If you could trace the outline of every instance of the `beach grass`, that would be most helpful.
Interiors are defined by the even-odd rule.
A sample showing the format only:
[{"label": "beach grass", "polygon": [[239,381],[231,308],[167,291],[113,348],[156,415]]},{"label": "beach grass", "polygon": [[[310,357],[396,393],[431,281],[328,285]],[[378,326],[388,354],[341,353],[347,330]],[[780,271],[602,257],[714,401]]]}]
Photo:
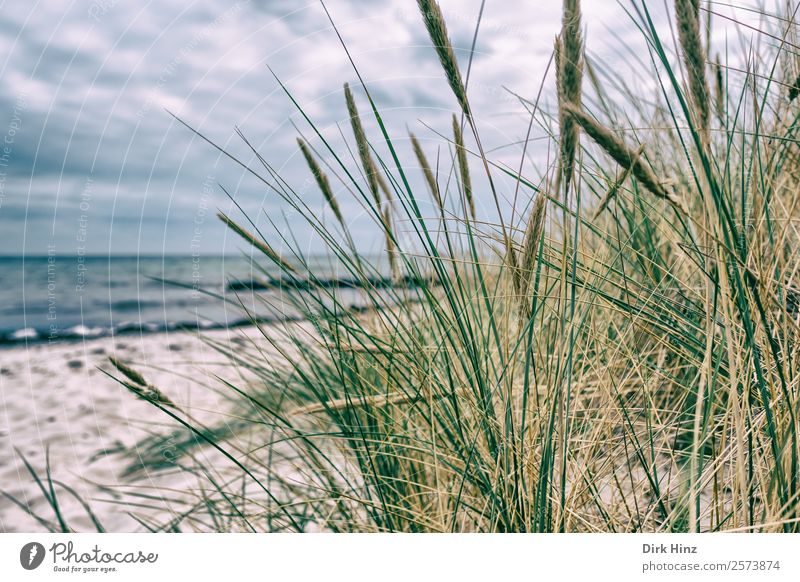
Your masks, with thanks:
[{"label": "beach grass", "polygon": [[[442,150],[453,152],[449,169],[431,163],[417,137],[405,148],[405,129],[387,127],[368,85],[358,81],[345,91],[361,168],[324,135],[286,86],[281,85],[306,124],[329,174],[302,140],[302,152],[337,221],[329,223],[287,179],[274,191],[319,238],[349,279],[358,282],[359,308],[316,274],[298,243],[277,230],[262,235],[240,225],[248,219],[222,215],[222,219],[257,251],[263,270],[303,284],[302,292],[288,287],[283,297],[306,322],[262,327],[260,340],[234,350],[220,343],[218,349],[257,380],[226,385],[242,402],[235,428],[203,427],[154,398],[149,401],[174,419],[186,458],[210,443],[224,454],[219,465],[199,464],[209,486],[187,511],[151,528],[220,530],[374,532],[793,532],[800,529],[800,468],[797,413],[800,402],[800,262],[798,258],[798,109],[792,98],[791,15],[762,14],[756,33],[766,40],[748,52],[745,66],[727,67],[725,56],[710,59],[700,34],[708,14],[697,1],[675,0],[675,35],[656,23],[649,3],[638,0],[623,3],[648,52],[637,65],[649,92],[641,94],[616,81],[614,71],[586,55],[587,38],[578,0],[565,0],[563,24],[556,44],[555,75],[544,80],[558,99],[554,109],[521,99],[533,127],[544,130],[558,155],[556,163],[516,170],[485,155],[478,130],[481,111],[474,108],[436,1],[419,2],[422,18],[453,94],[452,140],[442,135]],[[358,249],[339,208],[348,192],[369,217],[386,253],[379,259]],[[516,207],[504,206],[496,186],[501,176],[518,187]],[[406,285],[374,285],[388,269]],[[116,366],[134,384],[137,371]],[[378,132],[366,134],[367,116]]]}]

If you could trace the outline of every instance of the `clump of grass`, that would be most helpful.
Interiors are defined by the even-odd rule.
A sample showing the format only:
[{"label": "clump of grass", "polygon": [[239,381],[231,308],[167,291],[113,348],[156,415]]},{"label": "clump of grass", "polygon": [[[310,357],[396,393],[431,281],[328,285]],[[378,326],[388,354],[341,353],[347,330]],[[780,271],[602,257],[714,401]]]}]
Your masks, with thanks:
[{"label": "clump of grass", "polygon": [[[727,70],[726,103],[758,103],[759,115],[729,114],[726,107],[714,107],[726,132],[708,133],[709,103],[696,2],[676,2],[678,31],[689,88],[681,83],[646,2],[636,2],[632,14],[650,58],[631,63],[660,90],[653,98],[618,82],[618,71],[591,59],[588,88],[575,78],[583,55],[577,2],[566,1],[557,66],[557,111],[523,109],[545,146],[559,152],[558,165],[571,164],[571,200],[560,195],[550,168],[520,162],[520,172],[485,156],[438,5],[420,0],[424,21],[475,140],[490,184],[493,170],[519,185],[520,207],[498,207],[498,217],[457,221],[425,216],[407,167],[420,167],[431,191],[446,201],[450,182],[437,180],[416,139],[404,152],[370,96],[371,111],[391,161],[377,166],[361,121],[353,128],[370,191],[363,196],[376,215],[376,237],[391,235],[385,242],[410,284],[378,287],[367,283],[384,267],[327,228],[286,178],[279,194],[322,239],[334,261],[362,286],[343,290],[314,284],[319,275],[296,241],[281,240],[292,249],[290,266],[266,243],[225,218],[232,230],[263,251],[264,270],[280,270],[310,284],[282,289],[280,307],[302,315],[304,323],[259,327],[264,341],[218,349],[256,378],[245,386],[232,380],[226,386],[241,398],[237,430],[200,430],[184,419],[187,429],[207,446],[226,452],[231,471],[197,504],[218,509],[210,528],[281,531],[473,531],[524,532],[797,531],[800,526],[800,451],[796,413],[800,400],[797,346],[798,235],[791,225],[798,220],[796,132],[784,93],[767,76]],[[467,203],[482,187],[468,179],[463,142],[454,120],[455,168],[436,168],[439,175],[459,174]],[[309,121],[333,156],[343,189],[361,195],[362,183],[320,130]],[[528,217],[520,232],[505,228],[507,214]],[[675,112],[690,102],[690,130]],[[383,190],[396,214],[390,217],[378,194]],[[690,152],[687,134],[702,146]],[[562,123],[559,133],[551,130],[554,116]],[[576,140],[575,127],[592,140]],[[356,103],[346,99],[353,121]],[[192,470],[212,474],[207,464]],[[664,200],[678,211],[664,212]]]},{"label": "clump of grass", "polygon": [[45,451],[45,464],[43,474],[35,469],[26,457],[15,447],[15,452],[20,458],[29,476],[35,484],[53,515],[52,519],[33,511],[28,499],[22,500],[0,488],[0,495],[29,515],[31,519],[46,531],[53,533],[72,533],[80,530],[69,523],[57,493],[57,488],[62,490],[77,501],[97,533],[105,533],[106,529],[91,507],[89,502],[71,487],[52,477],[49,447]]}]

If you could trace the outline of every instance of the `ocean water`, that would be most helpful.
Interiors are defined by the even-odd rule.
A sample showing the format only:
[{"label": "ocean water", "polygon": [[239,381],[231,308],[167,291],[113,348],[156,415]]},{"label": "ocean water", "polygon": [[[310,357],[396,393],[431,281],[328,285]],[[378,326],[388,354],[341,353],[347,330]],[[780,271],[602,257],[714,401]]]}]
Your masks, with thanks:
[{"label": "ocean water", "polygon": [[[248,320],[247,314],[237,303],[242,302],[256,316],[264,320],[297,316],[279,306],[280,289],[260,289],[255,293],[248,282],[268,280],[279,275],[258,271],[247,257],[166,256],[162,257],[106,257],[44,256],[0,258],[0,343],[8,345],[21,342],[64,341],[115,334],[153,332],[179,328],[206,329],[242,324]],[[329,260],[318,258],[312,268],[318,276],[336,277],[337,266]]]}]

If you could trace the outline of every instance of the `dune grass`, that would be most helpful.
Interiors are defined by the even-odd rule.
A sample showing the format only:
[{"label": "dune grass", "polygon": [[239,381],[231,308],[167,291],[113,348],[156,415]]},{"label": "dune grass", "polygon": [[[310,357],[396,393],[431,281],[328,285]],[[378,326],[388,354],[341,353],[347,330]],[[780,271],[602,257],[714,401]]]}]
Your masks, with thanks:
[{"label": "dune grass", "polygon": [[[415,137],[413,151],[398,144],[405,134],[388,127],[362,79],[346,89],[360,163],[329,143],[287,88],[330,175],[304,141],[301,150],[336,219],[330,222],[259,155],[260,167],[251,167],[316,234],[349,278],[361,281],[362,308],[353,309],[335,288],[321,284],[297,242],[276,234],[252,234],[225,215],[224,220],[262,252],[263,271],[306,282],[300,292],[288,287],[283,298],[306,317],[307,324],[263,327],[263,342],[236,349],[217,347],[258,380],[247,385],[227,385],[242,401],[237,433],[257,434],[255,446],[243,447],[233,434],[195,439],[212,433],[154,399],[187,433],[186,450],[214,441],[238,478],[210,481],[209,495],[165,526],[231,530],[305,531],[512,532],[796,531],[800,529],[798,421],[800,289],[798,285],[798,108],[793,102],[793,14],[763,14],[743,66],[727,66],[726,56],[711,58],[700,34],[709,16],[704,3],[675,0],[675,35],[657,27],[646,1],[623,3],[648,48],[638,65],[651,90],[638,95],[587,53],[579,1],[565,0],[563,26],[556,44],[555,74],[542,81],[559,102],[555,110],[521,98],[530,120],[526,150],[532,134],[547,136],[558,155],[552,165],[508,167],[485,155],[468,92],[437,3],[419,0],[420,10],[454,96],[453,140],[442,136],[442,156],[432,165]],[[381,262],[359,251],[338,206],[349,191],[371,219],[388,255]],[[370,282],[385,272],[390,256],[393,270],[414,284],[375,288]],[[509,208],[496,187],[499,177],[516,185],[515,207]],[[370,137],[357,117],[356,100],[379,127]]]}]

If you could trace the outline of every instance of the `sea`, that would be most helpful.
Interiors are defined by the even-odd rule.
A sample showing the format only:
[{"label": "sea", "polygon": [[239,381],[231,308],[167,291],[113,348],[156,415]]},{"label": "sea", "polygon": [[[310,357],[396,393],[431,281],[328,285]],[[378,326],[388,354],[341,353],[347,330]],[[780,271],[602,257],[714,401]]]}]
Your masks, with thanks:
[{"label": "sea", "polygon": [[[68,341],[112,335],[150,333],[181,329],[212,329],[248,324],[254,317],[262,321],[297,317],[280,300],[280,273],[256,267],[254,262],[247,256],[51,256],[0,257],[0,345],[39,342]],[[341,266],[326,257],[311,257],[309,266],[317,276],[335,281]]]}]

